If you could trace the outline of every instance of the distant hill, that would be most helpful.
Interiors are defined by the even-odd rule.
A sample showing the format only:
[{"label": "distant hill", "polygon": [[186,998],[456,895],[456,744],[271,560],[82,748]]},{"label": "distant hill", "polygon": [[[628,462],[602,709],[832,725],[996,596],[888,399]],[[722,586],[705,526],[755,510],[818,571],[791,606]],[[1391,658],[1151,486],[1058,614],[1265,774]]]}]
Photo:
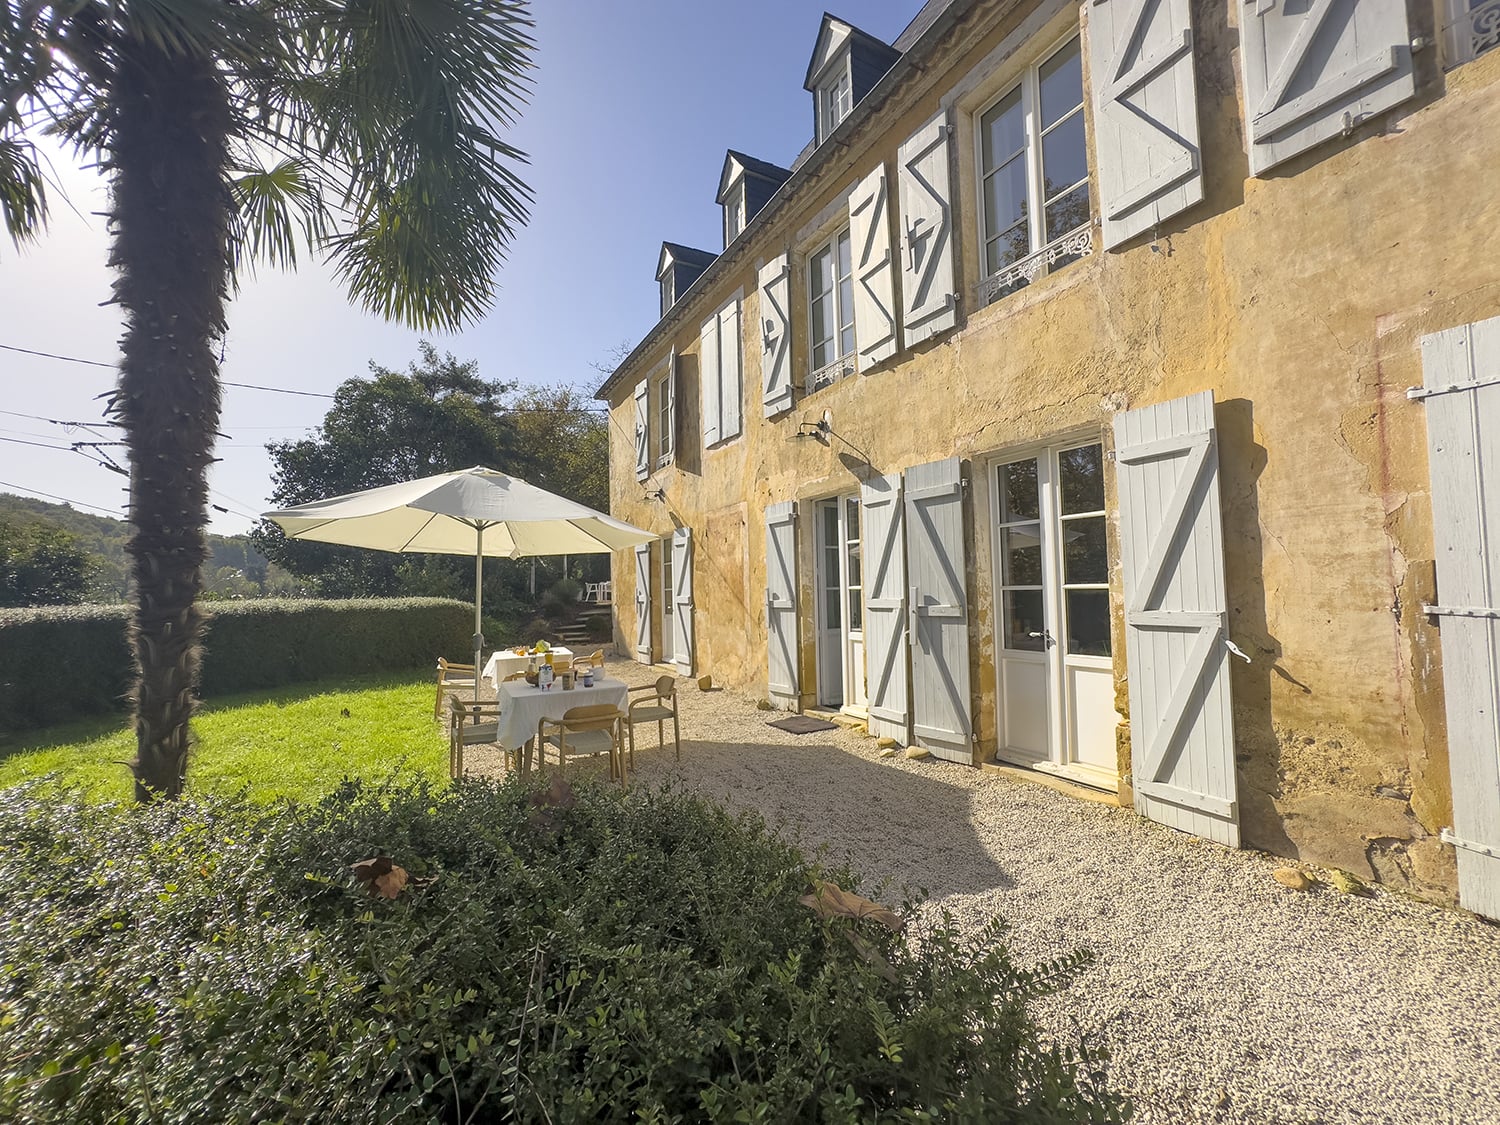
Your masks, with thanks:
[{"label": "distant hill", "polygon": [[[124,520],[82,512],[68,505],[0,492],[0,519],[20,523],[43,523],[58,527],[74,536],[82,547],[95,557],[98,569],[90,584],[88,601],[102,603],[120,603],[127,598],[128,561],[124,550],[130,529]],[[211,558],[204,571],[208,594],[223,597],[285,596],[299,594],[302,583],[255,551],[247,536],[208,535]]]}]

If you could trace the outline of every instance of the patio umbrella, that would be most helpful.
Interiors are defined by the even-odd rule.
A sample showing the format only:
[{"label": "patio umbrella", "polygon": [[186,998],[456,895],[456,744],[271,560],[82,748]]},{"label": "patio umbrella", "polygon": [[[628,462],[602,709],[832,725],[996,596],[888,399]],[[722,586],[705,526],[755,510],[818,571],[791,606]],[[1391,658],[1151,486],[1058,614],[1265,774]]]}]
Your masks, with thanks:
[{"label": "patio umbrella", "polygon": [[473,554],[475,561],[475,694],[477,700],[484,640],[481,627],[482,563],[485,555],[511,558],[540,555],[605,553],[651,541],[653,534],[506,474],[480,466],[316,501],[264,514],[293,539],[403,553]]}]

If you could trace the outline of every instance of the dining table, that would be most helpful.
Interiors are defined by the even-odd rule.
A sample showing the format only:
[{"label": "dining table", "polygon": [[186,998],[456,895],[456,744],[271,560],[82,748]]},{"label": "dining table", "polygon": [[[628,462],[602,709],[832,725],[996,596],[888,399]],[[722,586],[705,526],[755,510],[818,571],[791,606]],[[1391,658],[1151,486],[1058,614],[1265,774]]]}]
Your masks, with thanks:
[{"label": "dining table", "polygon": [[[534,653],[529,651],[523,654],[518,654],[512,649],[501,648],[493,652],[483,669],[482,676],[494,684],[502,681],[509,675],[527,670],[534,656],[539,664],[543,663],[546,653]],[[573,655],[570,649],[558,646],[549,650],[555,662],[572,661]]]},{"label": "dining table", "polygon": [[624,681],[607,677],[596,677],[593,686],[585,687],[578,683],[571,689],[565,689],[561,680],[544,689],[521,680],[502,681],[496,685],[496,697],[499,708],[496,742],[507,750],[520,750],[536,738],[539,721],[544,718],[560,721],[571,708],[610,703],[623,712],[627,708],[629,688]]}]

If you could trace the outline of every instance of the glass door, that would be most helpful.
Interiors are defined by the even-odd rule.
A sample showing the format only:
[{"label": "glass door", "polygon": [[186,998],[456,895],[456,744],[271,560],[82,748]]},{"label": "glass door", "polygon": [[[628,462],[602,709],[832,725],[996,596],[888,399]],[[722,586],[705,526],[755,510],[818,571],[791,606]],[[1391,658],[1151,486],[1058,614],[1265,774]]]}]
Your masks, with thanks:
[{"label": "glass door", "polygon": [[845,631],[843,671],[844,683],[844,708],[862,714],[866,707],[865,666],[863,624],[860,500],[856,495],[843,498],[843,587],[847,627]]},{"label": "glass door", "polygon": [[672,539],[668,537],[660,540],[659,547],[661,558],[661,618],[662,624],[661,659],[662,663],[671,662],[674,658],[675,619],[674,614],[672,560]]},{"label": "glass door", "polygon": [[996,588],[998,605],[997,698],[1000,755],[1008,760],[1069,774],[1082,781],[1112,787],[1116,784],[1115,716],[1102,448],[1099,443],[1052,448],[1037,456],[999,464],[995,471]]}]

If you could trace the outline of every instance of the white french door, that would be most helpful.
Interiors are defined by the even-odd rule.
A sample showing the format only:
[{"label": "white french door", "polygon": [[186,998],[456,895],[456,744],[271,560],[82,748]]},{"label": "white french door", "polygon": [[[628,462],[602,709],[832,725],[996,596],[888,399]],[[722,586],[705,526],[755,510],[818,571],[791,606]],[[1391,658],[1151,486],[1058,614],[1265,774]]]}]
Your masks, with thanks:
[{"label": "white french door", "polygon": [[1094,443],[1053,447],[1035,456],[1002,462],[994,467],[995,584],[998,608],[997,711],[1000,756],[1012,761],[1065,774],[1083,782],[1113,788],[1117,782],[1113,669],[1102,445]]},{"label": "white french door", "polygon": [[673,561],[672,541],[671,536],[660,540],[662,615],[661,640],[661,663],[671,663],[675,658],[674,642],[675,632],[674,609]]},{"label": "white french door", "polygon": [[817,697],[820,705],[862,714],[866,706],[860,501],[856,494],[817,502],[817,662],[818,674]]}]

